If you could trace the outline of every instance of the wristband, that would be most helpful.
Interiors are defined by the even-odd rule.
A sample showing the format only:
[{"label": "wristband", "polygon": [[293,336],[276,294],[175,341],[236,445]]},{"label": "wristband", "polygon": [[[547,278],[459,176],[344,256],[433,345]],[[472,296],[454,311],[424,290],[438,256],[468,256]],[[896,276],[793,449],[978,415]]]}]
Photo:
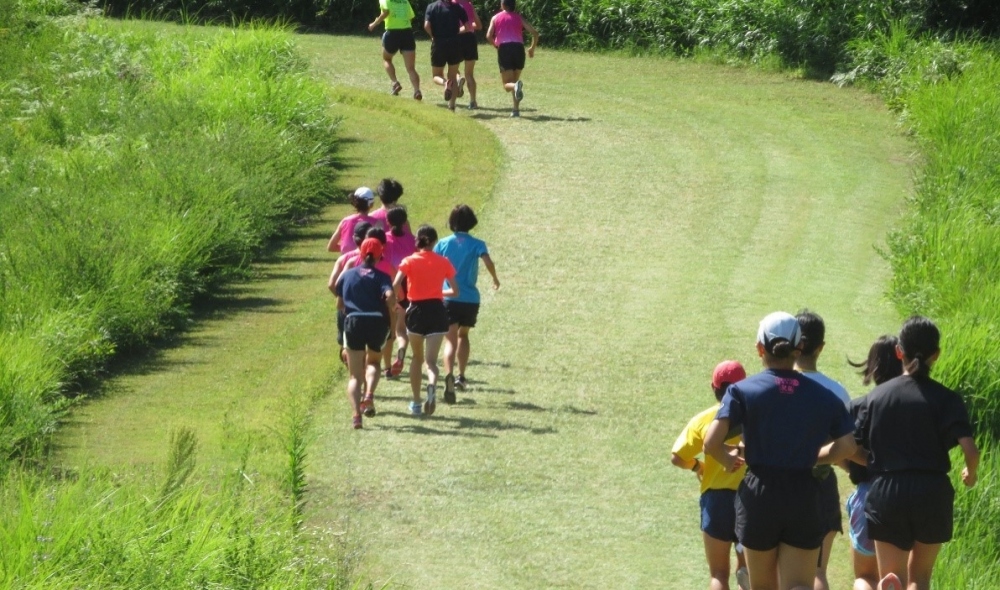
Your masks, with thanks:
[{"label": "wristband", "polygon": [[693,467],[690,470],[693,472],[697,473],[701,464],[699,460],[695,458],[695,463]]}]

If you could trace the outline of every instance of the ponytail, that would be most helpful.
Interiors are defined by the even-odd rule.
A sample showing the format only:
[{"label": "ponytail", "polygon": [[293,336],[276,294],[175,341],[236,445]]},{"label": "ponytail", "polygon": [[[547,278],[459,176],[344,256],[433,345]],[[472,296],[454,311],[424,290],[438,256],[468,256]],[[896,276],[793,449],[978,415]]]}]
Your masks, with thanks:
[{"label": "ponytail", "polygon": [[374,255],[369,253],[364,257],[363,262],[363,266],[370,269],[374,267],[377,262]]},{"label": "ponytail", "polygon": [[425,224],[419,227],[416,237],[416,245],[417,249],[426,249],[432,247],[438,240],[438,235],[434,227]]},{"label": "ponytail", "polygon": [[913,316],[904,323],[899,336],[899,345],[903,352],[906,373],[918,378],[929,378],[931,364],[930,359],[939,352],[940,332],[934,323],[925,317],[919,316]]}]

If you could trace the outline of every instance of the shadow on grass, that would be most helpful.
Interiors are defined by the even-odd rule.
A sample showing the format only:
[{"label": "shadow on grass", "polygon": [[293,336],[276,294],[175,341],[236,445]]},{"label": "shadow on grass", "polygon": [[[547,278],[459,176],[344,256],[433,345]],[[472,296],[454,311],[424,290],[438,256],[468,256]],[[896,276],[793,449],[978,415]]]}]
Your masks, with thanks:
[{"label": "shadow on grass", "polygon": [[532,427],[497,419],[480,419],[463,416],[450,416],[438,414],[431,416],[413,416],[407,413],[390,411],[378,413],[383,416],[394,416],[414,420],[415,424],[396,425],[378,424],[369,422],[374,428],[418,434],[483,438],[496,438],[498,432],[519,431],[537,435],[556,434],[557,430],[551,427]]},{"label": "shadow on grass", "polygon": [[488,361],[470,360],[468,363],[469,366],[483,366],[501,368],[507,369],[512,367],[511,363],[504,361]]}]

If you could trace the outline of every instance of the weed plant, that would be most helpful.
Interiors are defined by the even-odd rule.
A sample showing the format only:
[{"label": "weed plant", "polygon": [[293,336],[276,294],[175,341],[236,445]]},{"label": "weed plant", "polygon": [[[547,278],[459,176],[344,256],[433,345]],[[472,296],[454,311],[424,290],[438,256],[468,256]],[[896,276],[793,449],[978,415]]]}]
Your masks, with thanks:
[{"label": "weed plant", "polygon": [[67,403],[61,395],[75,382],[96,375],[115,351],[142,347],[184,321],[191,299],[235,275],[270,238],[330,199],[335,122],[328,113],[324,86],[305,76],[305,65],[282,30],[251,26],[205,38],[149,32],[120,32],[85,14],[51,19],[56,2],[20,5],[16,0],[0,0],[0,77],[0,304],[0,461],[38,445]]}]

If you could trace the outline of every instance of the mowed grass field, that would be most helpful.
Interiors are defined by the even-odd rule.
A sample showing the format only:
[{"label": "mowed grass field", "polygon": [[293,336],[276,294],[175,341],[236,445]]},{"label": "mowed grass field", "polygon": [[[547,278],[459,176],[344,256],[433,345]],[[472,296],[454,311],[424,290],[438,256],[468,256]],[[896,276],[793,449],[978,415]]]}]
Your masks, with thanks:
[{"label": "mowed grass field", "polygon": [[[225,465],[233,432],[267,449],[289,399],[313,405],[314,439],[309,458],[309,523],[336,531],[362,551],[361,573],[372,581],[414,588],[695,588],[705,583],[695,478],[669,464],[671,445],[688,418],[715,401],[707,384],[716,362],[732,357],[757,370],[753,344],[758,320],[772,310],[814,309],[828,321],[827,346],[820,366],[858,396],[864,391],[845,358],[861,359],[875,336],[898,329],[898,319],[882,295],[889,273],[876,248],[899,215],[911,186],[913,146],[900,135],[890,114],[867,94],[777,75],[671,60],[539,50],[526,67],[522,119],[510,121],[491,47],[481,46],[479,111],[447,112],[430,82],[428,43],[417,44],[425,101],[388,97],[376,37],[302,36],[298,43],[331,86],[345,120],[343,189],[393,176],[404,184],[412,222],[431,222],[444,232],[447,212],[457,201],[477,205],[481,223],[474,233],[489,243],[503,286],[484,294],[467,391],[432,417],[412,418],[406,412],[407,382],[381,384],[377,416],[353,432],[334,344],[333,301],[324,287],[332,258],[323,248],[344,207],[334,207],[261,267],[261,275],[171,348],[110,383],[107,395],[77,411],[62,441],[64,462],[147,463],[162,460],[171,426],[196,424],[208,464]],[[831,581],[838,589],[851,585],[846,540],[840,537],[833,558]]]}]

